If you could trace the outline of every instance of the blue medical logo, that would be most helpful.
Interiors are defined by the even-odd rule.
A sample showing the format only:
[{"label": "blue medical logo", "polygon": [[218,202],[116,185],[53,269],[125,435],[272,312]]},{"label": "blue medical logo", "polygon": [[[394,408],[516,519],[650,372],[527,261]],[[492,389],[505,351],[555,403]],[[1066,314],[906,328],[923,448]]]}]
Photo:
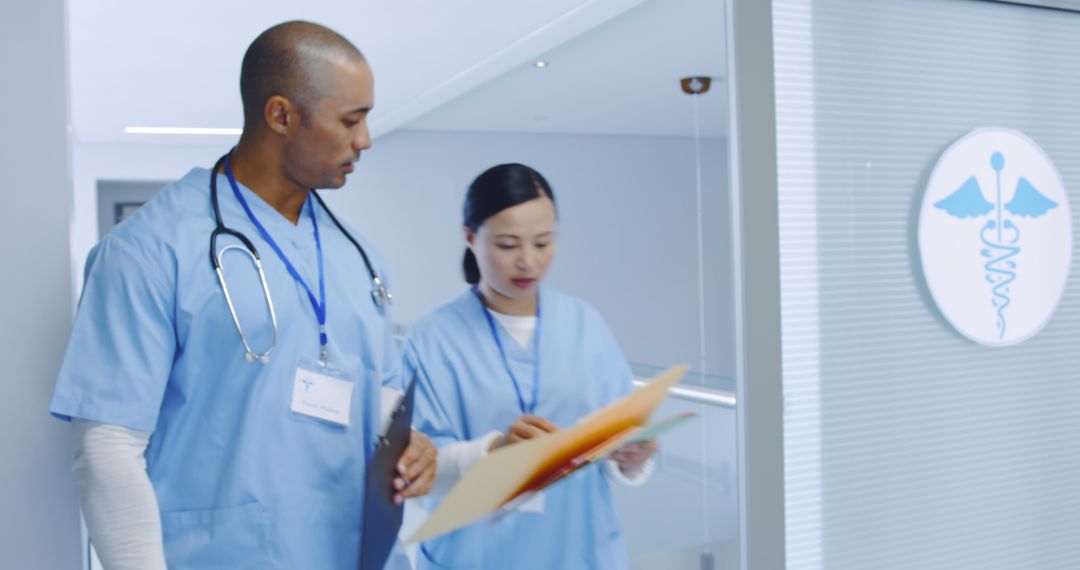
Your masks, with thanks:
[{"label": "blue medical logo", "polygon": [[[983,247],[980,253],[984,259],[985,279],[990,288],[989,306],[995,311],[999,339],[1004,339],[1007,325],[1006,309],[1012,302],[1010,285],[1017,279],[1018,266],[1016,258],[1021,252],[1021,224],[1032,223],[1052,209],[1057,207],[1058,203],[1046,197],[1024,176],[1019,177],[1013,198],[1003,205],[1002,194],[1002,171],[1007,163],[1003,152],[995,151],[990,155],[990,165],[995,172],[996,188],[993,202],[987,200],[975,176],[970,176],[956,191],[932,205],[957,218],[976,218],[989,217],[978,232]],[[1018,218],[1032,218],[1024,222]]]},{"label": "blue medical logo", "polygon": [[1034,140],[1017,130],[993,127],[976,129],[957,139],[943,152],[927,179],[917,229],[920,260],[928,291],[942,316],[962,335],[980,345],[995,347],[1013,346],[1033,337],[1048,324],[1059,306],[1070,273],[1073,241],[1070,206],[1064,182],[1049,155]]},{"label": "blue medical logo", "polygon": [[313,381],[309,379],[305,378],[301,380],[304,387],[305,392],[309,392],[311,389],[313,385]]}]

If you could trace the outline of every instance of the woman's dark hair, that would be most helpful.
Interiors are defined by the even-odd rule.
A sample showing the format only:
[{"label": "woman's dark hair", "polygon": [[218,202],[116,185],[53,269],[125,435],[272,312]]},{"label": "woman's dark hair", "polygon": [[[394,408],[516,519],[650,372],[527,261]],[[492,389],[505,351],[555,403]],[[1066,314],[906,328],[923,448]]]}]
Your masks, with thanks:
[{"label": "woman's dark hair", "polygon": [[[553,193],[547,181],[539,172],[522,164],[510,163],[497,165],[483,172],[470,185],[467,192],[463,209],[464,226],[475,234],[487,219],[508,208],[545,196],[555,202]],[[470,249],[466,249],[463,264],[464,275],[467,283],[474,285],[480,281],[480,273],[476,258]]]}]

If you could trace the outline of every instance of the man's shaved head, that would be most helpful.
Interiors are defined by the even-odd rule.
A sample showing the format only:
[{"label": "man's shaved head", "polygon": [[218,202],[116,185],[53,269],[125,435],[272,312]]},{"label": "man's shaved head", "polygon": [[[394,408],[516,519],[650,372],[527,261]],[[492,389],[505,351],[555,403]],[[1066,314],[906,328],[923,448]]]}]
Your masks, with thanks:
[{"label": "man's shaved head", "polygon": [[290,21],[271,27],[259,35],[248,48],[242,63],[240,85],[244,112],[245,128],[261,128],[266,101],[273,96],[282,96],[297,104],[303,112],[307,110],[323,95],[321,90],[323,64],[329,60],[366,61],[359,49],[341,35],[321,25],[302,21]]}]

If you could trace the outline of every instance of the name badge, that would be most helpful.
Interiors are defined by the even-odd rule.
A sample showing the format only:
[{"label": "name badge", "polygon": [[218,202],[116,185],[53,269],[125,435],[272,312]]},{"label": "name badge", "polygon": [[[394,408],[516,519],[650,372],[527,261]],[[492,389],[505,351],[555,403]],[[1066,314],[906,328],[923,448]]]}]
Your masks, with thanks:
[{"label": "name badge", "polygon": [[295,376],[291,407],[291,411],[344,426],[350,426],[350,411],[354,382],[332,376],[333,371],[324,367],[306,366],[302,364],[297,369]]}]

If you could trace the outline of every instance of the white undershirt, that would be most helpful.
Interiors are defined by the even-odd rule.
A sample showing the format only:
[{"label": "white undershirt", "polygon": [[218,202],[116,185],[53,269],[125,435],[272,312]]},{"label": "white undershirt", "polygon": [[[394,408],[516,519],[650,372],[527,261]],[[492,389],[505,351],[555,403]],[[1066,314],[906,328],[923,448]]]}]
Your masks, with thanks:
[{"label": "white undershirt", "polygon": [[80,500],[90,537],[104,568],[111,570],[166,570],[159,506],[146,469],[145,453],[150,437],[149,433],[116,425],[73,419],[74,435],[74,454],[73,469],[80,496]]},{"label": "white undershirt", "polygon": [[532,341],[537,325],[537,319],[536,315],[522,316],[509,315],[493,311],[489,309],[490,313],[503,329],[509,333],[521,347],[528,350]]}]

